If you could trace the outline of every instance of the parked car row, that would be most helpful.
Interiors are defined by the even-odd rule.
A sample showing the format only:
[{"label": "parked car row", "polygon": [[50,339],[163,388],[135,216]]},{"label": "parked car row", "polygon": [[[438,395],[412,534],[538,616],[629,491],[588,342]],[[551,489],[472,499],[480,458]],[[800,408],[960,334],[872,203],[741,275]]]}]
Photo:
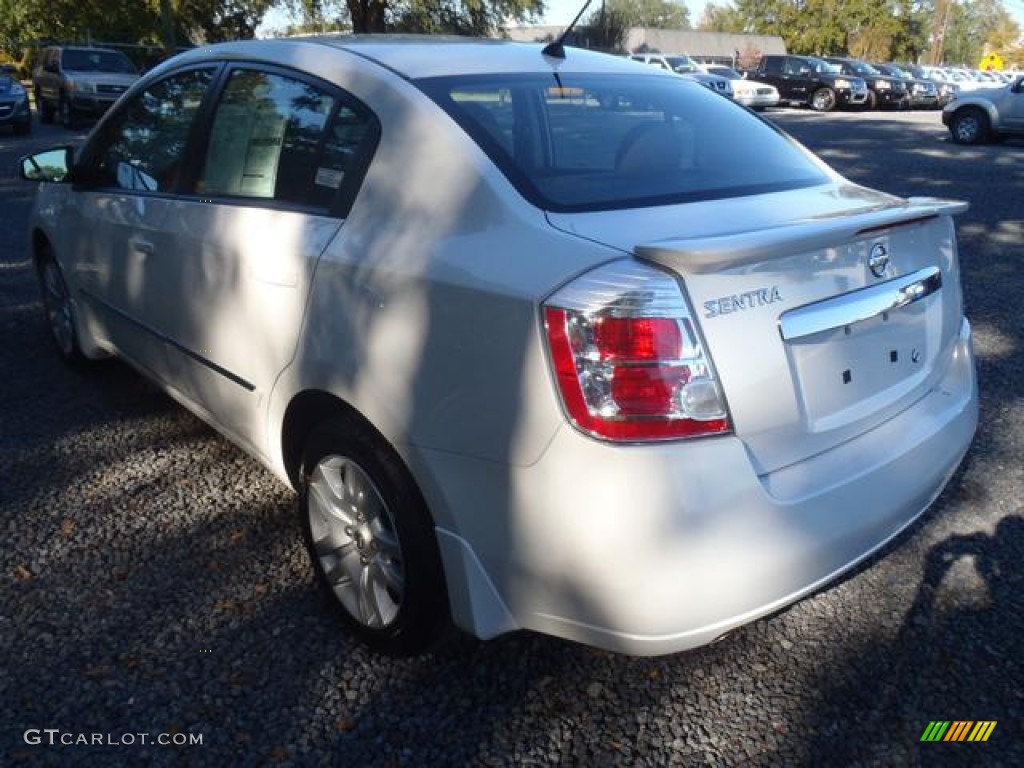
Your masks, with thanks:
[{"label": "parked car row", "polygon": [[807,106],[817,111],[830,111],[835,108],[894,109],[940,109],[956,99],[961,93],[1003,90],[1020,78],[1017,72],[985,72],[955,68],[924,66],[891,62],[883,63],[870,63],[847,57],[822,57],[791,55],[767,55],[762,57],[756,67],[742,72],[744,79],[772,85],[779,91],[781,104]]},{"label": "parked car row", "polygon": [[743,75],[731,68],[721,65],[713,65],[699,64],[688,56],[684,54],[636,53],[629,56],[632,60],[653,65],[693,80],[746,106],[757,110],[777,106],[780,100],[779,93],[772,85],[745,79]]},{"label": "parked car row", "polygon": [[30,88],[42,124],[58,121],[67,128],[76,128],[81,117],[98,117],[105,113],[140,76],[136,66],[122,53],[112,49],[84,46],[51,46],[42,51],[29,88],[19,80],[13,66],[0,64],[0,128],[10,126],[16,135],[30,134],[32,125]]}]

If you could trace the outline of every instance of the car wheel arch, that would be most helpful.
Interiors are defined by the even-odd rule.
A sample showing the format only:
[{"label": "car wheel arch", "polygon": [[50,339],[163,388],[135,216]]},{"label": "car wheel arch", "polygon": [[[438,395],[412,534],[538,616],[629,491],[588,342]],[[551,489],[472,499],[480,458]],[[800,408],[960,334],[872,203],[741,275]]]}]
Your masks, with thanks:
[{"label": "car wheel arch", "polygon": [[333,421],[343,422],[347,421],[373,431],[386,442],[391,443],[358,409],[337,395],[318,389],[308,389],[299,392],[290,399],[281,421],[280,442],[285,472],[293,488],[299,489],[302,457],[309,436],[322,424]]}]

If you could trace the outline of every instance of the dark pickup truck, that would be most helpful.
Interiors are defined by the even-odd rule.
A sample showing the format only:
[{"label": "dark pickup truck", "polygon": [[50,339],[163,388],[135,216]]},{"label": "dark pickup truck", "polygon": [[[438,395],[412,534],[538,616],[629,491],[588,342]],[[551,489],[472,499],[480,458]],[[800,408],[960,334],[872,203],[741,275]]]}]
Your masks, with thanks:
[{"label": "dark pickup truck", "polygon": [[825,61],[840,68],[845,75],[862,77],[865,82],[869,91],[868,102],[871,109],[886,107],[898,109],[906,109],[910,107],[910,94],[906,82],[900,78],[886,75],[865,62],[853,58],[829,57]]},{"label": "dark pickup truck", "polygon": [[771,84],[780,92],[780,103],[786,102],[809,106],[816,111],[827,112],[839,106],[861,106],[868,102],[868,88],[863,78],[847,76],[839,72],[839,68],[817,57],[789,55],[767,55],[762,57],[756,69],[748,72],[750,79]]}]

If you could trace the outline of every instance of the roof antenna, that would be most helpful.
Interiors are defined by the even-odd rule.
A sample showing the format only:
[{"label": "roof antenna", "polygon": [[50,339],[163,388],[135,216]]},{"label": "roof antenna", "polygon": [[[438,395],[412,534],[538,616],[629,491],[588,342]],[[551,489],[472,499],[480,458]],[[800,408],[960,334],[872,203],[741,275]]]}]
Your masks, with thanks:
[{"label": "roof antenna", "polygon": [[557,39],[547,45],[542,51],[543,55],[561,59],[565,59],[566,55],[563,43],[568,36],[573,30],[580,19],[589,6],[592,0],[586,0],[586,2],[566,29],[561,34]]}]

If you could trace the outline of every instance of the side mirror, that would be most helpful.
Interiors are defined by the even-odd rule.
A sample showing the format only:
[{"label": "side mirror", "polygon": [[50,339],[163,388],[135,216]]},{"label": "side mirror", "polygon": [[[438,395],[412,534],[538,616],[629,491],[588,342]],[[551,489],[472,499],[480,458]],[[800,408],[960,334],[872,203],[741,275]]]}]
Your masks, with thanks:
[{"label": "side mirror", "polygon": [[72,148],[68,145],[25,156],[21,161],[20,166],[21,177],[26,181],[56,183],[69,182],[72,168]]}]

